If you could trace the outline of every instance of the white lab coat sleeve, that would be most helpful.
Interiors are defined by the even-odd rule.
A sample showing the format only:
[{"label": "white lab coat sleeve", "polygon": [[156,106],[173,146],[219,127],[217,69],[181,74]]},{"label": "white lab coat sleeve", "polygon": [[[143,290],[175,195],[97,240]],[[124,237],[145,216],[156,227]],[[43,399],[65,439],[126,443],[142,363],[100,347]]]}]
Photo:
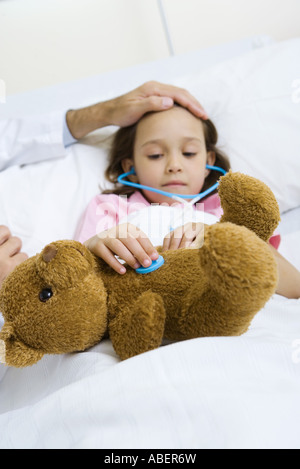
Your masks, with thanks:
[{"label": "white lab coat sleeve", "polygon": [[65,156],[66,152],[63,139],[63,127],[65,119],[65,112],[55,112],[49,114],[19,118],[0,119],[0,171],[14,165],[25,165],[51,159]]}]

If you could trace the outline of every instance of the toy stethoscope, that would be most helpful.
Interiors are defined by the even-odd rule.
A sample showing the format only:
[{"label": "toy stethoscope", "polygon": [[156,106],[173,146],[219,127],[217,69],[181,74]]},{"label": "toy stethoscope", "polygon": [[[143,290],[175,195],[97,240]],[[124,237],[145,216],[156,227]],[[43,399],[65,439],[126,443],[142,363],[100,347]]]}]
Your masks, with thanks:
[{"label": "toy stethoscope", "polygon": [[[135,170],[133,166],[130,171],[122,174],[117,179],[119,183],[131,187],[151,191],[171,198],[185,204],[185,209],[190,209],[196,202],[205,197],[212,192],[218,187],[219,183],[220,182],[216,182],[213,186],[202,192],[198,194],[188,195],[172,193],[165,191],[160,190],[155,188],[126,180],[124,179],[127,177],[135,174]],[[147,267],[141,267],[135,270],[138,273],[145,274],[153,271],[157,269],[163,265],[164,261],[163,257],[159,255],[159,258],[152,262],[151,266]],[[228,172],[220,167],[216,166],[206,165],[206,169],[207,169],[219,172],[224,175]],[[192,199],[189,203],[184,199]]]},{"label": "toy stethoscope", "polygon": [[[169,197],[182,202],[186,201],[181,199],[194,199],[188,204],[192,205],[212,192],[217,188],[219,184],[218,182],[204,192],[197,194],[190,195],[176,194],[154,188],[129,181],[124,179],[129,176],[135,174],[135,170],[133,166],[130,171],[126,173],[121,174],[118,178],[118,182],[124,185],[140,189],[142,189],[158,193],[165,196]],[[208,165],[206,165],[206,169],[217,171],[225,175],[227,171],[220,167]]]}]

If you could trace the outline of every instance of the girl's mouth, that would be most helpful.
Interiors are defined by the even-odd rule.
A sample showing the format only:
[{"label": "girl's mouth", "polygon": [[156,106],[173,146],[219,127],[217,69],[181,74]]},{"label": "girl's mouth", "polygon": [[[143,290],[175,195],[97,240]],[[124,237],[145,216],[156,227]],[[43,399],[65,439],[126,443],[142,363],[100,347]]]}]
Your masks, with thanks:
[{"label": "girl's mouth", "polygon": [[171,181],[163,185],[165,187],[181,186],[185,186],[186,184],[181,181],[178,181],[174,180],[176,181]]}]

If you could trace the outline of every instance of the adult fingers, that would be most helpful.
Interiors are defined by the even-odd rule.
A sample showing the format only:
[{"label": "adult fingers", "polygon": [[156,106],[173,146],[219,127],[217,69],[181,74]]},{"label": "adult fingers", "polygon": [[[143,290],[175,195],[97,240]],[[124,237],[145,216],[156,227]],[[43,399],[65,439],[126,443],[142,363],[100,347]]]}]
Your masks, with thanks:
[{"label": "adult fingers", "polygon": [[182,88],[171,85],[163,84],[158,82],[152,81],[144,84],[141,88],[145,95],[146,96],[158,96],[166,98],[170,98],[182,106],[186,108],[198,117],[200,117],[204,119],[208,119],[208,116],[202,105],[201,105],[197,99],[186,90]]},{"label": "adult fingers", "polygon": [[10,264],[12,268],[11,271],[17,266],[23,262],[28,259],[28,255],[27,254],[23,252],[20,252],[14,255],[10,258]]},{"label": "adult fingers", "polygon": [[12,256],[8,256],[4,257],[0,254],[0,288],[1,286],[3,281],[17,266],[23,262],[28,258],[27,254],[21,252]]},{"label": "adult fingers", "polygon": [[13,256],[19,252],[21,252],[20,251],[22,247],[22,242],[20,238],[14,236],[10,236],[9,238],[2,242],[1,246],[0,244],[0,249],[1,257],[5,256],[9,256],[9,257]]},{"label": "adult fingers", "polygon": [[7,226],[1,225],[0,226],[0,245],[7,241],[11,236],[11,233]]},{"label": "adult fingers", "polygon": [[105,121],[110,124],[125,127],[136,123],[146,112],[167,110],[173,106],[175,102],[186,108],[196,116],[206,120],[208,117],[206,112],[196,98],[190,94],[187,90],[171,85],[164,84],[153,81],[145,83],[139,87],[126,94],[106,102],[106,116]]},{"label": "adult fingers", "polygon": [[149,112],[153,112],[166,110],[171,108],[174,104],[174,100],[170,97],[166,96],[158,96],[152,95],[136,101],[134,105],[135,107],[135,112],[138,118],[137,120],[145,114]]}]

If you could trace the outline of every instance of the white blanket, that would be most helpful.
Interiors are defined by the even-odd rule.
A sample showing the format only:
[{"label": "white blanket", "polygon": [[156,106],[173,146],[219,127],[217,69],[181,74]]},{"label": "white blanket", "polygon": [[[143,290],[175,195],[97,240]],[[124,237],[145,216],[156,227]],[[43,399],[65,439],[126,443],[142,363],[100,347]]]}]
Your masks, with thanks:
[{"label": "white blanket", "polygon": [[228,448],[299,448],[298,426],[300,417],[299,399],[300,387],[300,300],[285,300],[275,296],[258,315],[248,333],[239,338],[217,338],[197,339],[167,346],[120,363],[107,340],[86,353],[59,357],[46,357],[33,368],[8,371],[0,387],[0,448]]}]

